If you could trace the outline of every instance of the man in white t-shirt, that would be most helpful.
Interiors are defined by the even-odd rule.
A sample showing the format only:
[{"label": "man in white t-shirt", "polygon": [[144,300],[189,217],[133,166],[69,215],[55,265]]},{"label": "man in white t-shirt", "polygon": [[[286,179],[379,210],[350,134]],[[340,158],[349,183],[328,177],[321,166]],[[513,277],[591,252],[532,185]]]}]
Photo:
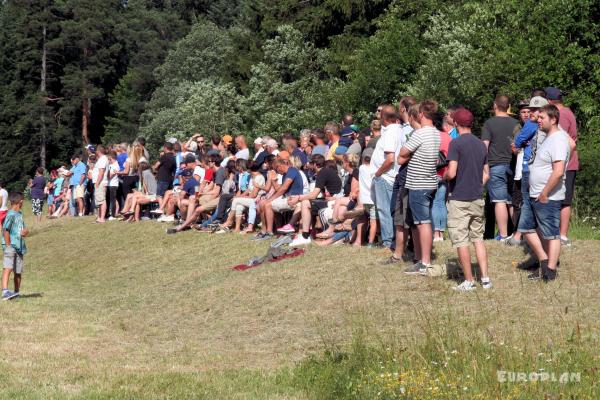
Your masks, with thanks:
[{"label": "man in white t-shirt", "polygon": [[242,135],[238,135],[235,139],[235,143],[237,151],[235,154],[234,158],[235,160],[240,159],[248,160],[250,156],[249,150],[244,136]]},{"label": "man in white t-shirt", "polygon": [[382,111],[382,124],[383,126],[381,136],[376,145],[371,160],[371,166],[374,172],[374,176],[372,184],[372,191],[380,223],[381,231],[382,245],[387,248],[391,247],[394,234],[394,224],[391,211],[391,202],[394,182],[398,169],[396,162],[400,150],[406,139],[401,127],[398,122],[398,117],[396,108],[392,105],[384,105]]},{"label": "man in white t-shirt", "polygon": [[120,171],[120,167],[117,160],[117,156],[116,152],[112,151],[108,154],[109,165],[108,163],[107,182],[107,191],[109,218],[109,222],[115,219],[118,213],[118,209],[117,194],[119,184],[118,177],[118,172]]},{"label": "man in white t-shirt", "polygon": [[106,155],[106,150],[103,145],[99,145],[96,150],[96,153],[98,158],[92,171],[92,179],[95,189],[95,204],[99,211],[95,223],[105,223],[106,207],[107,176],[109,161]]},{"label": "man in white t-shirt", "polygon": [[569,157],[575,147],[574,143],[566,132],[559,127],[560,111],[555,105],[550,104],[540,108],[538,119],[539,129],[547,134],[545,138],[529,161],[529,193],[531,201],[523,207],[520,218],[518,230],[523,233],[530,247],[539,260],[540,269],[529,276],[530,279],[541,279],[547,282],[556,279],[561,247],[560,234],[560,220],[561,206],[566,194],[565,175]]}]

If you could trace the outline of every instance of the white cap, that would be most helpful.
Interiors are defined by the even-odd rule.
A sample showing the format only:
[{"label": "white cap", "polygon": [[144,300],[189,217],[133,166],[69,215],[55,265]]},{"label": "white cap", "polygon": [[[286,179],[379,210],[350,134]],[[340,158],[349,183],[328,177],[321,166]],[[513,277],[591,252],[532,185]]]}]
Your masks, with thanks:
[{"label": "white cap", "polygon": [[177,143],[179,141],[176,138],[172,137],[170,139],[169,137],[166,141],[173,144]]},{"label": "white cap", "polygon": [[544,97],[538,96],[536,96],[531,99],[528,107],[531,108],[540,108],[549,104],[549,102]]},{"label": "white cap", "polygon": [[260,137],[259,137],[254,140],[254,144],[264,145],[262,144],[264,143],[262,138]]}]

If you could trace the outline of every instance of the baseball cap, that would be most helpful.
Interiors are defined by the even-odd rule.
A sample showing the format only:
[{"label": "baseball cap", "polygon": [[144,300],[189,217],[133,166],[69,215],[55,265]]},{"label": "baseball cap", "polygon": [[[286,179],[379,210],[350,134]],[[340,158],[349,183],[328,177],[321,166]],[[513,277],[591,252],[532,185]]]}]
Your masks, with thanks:
[{"label": "baseball cap", "polygon": [[536,96],[531,99],[529,104],[529,108],[540,108],[549,104],[547,100],[547,99],[544,98],[540,96]]},{"label": "baseball cap", "polygon": [[92,153],[95,153],[96,151],[96,149],[93,145],[89,144],[86,147],[86,149]]},{"label": "baseball cap", "polygon": [[193,174],[191,169],[183,169],[178,175],[178,176],[187,177],[191,177],[192,175]]},{"label": "baseball cap", "polygon": [[561,100],[562,98],[562,93],[560,89],[553,87],[547,87],[543,89],[546,93],[546,98],[549,100]]},{"label": "baseball cap", "polygon": [[335,155],[342,155],[347,153],[348,147],[344,146],[339,146],[336,148]]},{"label": "baseball cap", "polygon": [[465,127],[471,127],[474,119],[473,115],[468,109],[464,108],[460,108],[452,114],[452,118],[457,125]]},{"label": "baseball cap", "polygon": [[263,145],[264,142],[262,138],[260,137],[259,137],[254,140],[254,144]]},{"label": "baseball cap", "polygon": [[229,145],[232,143],[233,139],[234,138],[230,135],[225,135],[222,137],[222,141]]},{"label": "baseball cap", "polygon": [[343,128],[340,133],[341,136],[343,137],[347,137],[352,136],[352,135],[355,131],[349,126],[344,128]]},{"label": "baseball cap", "polygon": [[519,102],[518,107],[519,109],[524,108],[529,108],[530,100],[529,98],[525,99],[524,99]]},{"label": "baseball cap", "polygon": [[278,146],[278,144],[276,140],[275,139],[271,139],[267,141],[266,144],[268,147],[277,148]]}]

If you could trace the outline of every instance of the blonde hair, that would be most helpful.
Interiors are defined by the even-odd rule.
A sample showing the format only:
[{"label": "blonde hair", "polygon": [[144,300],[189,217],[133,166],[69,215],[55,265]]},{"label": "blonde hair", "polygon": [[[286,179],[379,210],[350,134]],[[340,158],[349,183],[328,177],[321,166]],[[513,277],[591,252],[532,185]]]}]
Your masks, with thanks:
[{"label": "blonde hair", "polygon": [[350,167],[355,168],[358,166],[360,160],[360,156],[358,154],[352,153],[350,154],[344,154],[343,159],[349,163]]},{"label": "blonde hair", "polygon": [[291,166],[297,169],[301,169],[302,167],[302,163],[300,157],[296,156],[290,156],[289,158],[289,162]]},{"label": "blonde hair", "polygon": [[130,171],[132,170],[134,171],[138,171],[140,159],[143,157],[143,146],[137,142],[135,142],[129,147],[128,151],[128,155],[130,164]]}]

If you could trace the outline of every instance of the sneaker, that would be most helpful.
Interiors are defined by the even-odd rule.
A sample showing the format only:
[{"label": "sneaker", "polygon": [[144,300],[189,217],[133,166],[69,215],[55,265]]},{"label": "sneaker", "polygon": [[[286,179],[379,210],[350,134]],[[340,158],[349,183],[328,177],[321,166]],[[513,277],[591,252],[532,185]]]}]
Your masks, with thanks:
[{"label": "sneaker", "polygon": [[536,280],[540,280],[542,277],[541,268],[538,268],[532,273],[528,275],[528,279],[531,280],[535,281]]},{"label": "sneaker", "polygon": [[272,233],[266,232],[268,233],[263,233],[261,237],[260,238],[256,238],[255,240],[260,241],[265,240],[269,240],[273,238],[274,236],[274,234]]},{"label": "sneaker", "polygon": [[454,287],[453,286],[453,290],[461,292],[465,292],[472,291],[476,289],[475,283],[467,280],[465,280],[460,284]]},{"label": "sneaker", "polygon": [[404,273],[407,274],[415,275],[417,274],[426,273],[426,267],[422,262],[418,261],[404,270]]},{"label": "sneaker", "polygon": [[523,245],[523,240],[518,240],[514,239],[513,235],[512,235],[508,237],[508,238],[504,243],[509,246],[515,247]]},{"label": "sneaker", "polygon": [[7,301],[5,300],[10,300],[14,298],[19,296],[19,293],[16,293],[9,290],[3,290],[2,293],[2,300]]},{"label": "sneaker", "polygon": [[220,234],[229,233],[231,231],[230,228],[226,227],[221,227],[220,229],[215,232],[215,234]]},{"label": "sneaker", "polygon": [[289,224],[287,224],[277,229],[278,234],[279,233],[286,234],[295,233],[295,230],[293,226]]},{"label": "sneaker", "polygon": [[556,279],[558,275],[558,273],[557,269],[553,269],[547,268],[543,271],[542,272],[542,280],[547,283],[547,282],[552,281]]},{"label": "sneaker", "polygon": [[392,265],[402,263],[402,258],[397,258],[393,255],[392,255],[385,260],[381,262],[381,265]]},{"label": "sneaker", "polygon": [[492,288],[492,284],[490,279],[489,277],[485,277],[481,279],[481,284],[483,289],[490,289]]},{"label": "sneaker", "polygon": [[500,241],[502,243],[506,243],[506,242],[510,237],[511,236],[504,237],[499,234],[495,237],[495,239],[493,240]]},{"label": "sneaker", "polygon": [[444,240],[444,238],[442,237],[435,237],[433,240],[433,242],[443,242]]},{"label": "sneaker", "polygon": [[175,220],[175,216],[173,215],[164,215],[164,213],[161,217],[161,222],[174,222]]},{"label": "sneaker", "polygon": [[562,246],[571,247],[572,243],[571,240],[566,237],[561,236],[560,241]]},{"label": "sneaker", "polygon": [[175,228],[169,228],[167,229],[166,230],[166,234],[174,234],[178,233],[177,229]]},{"label": "sneaker", "polygon": [[110,221],[114,221],[117,219],[115,217],[111,216],[106,220]]},{"label": "sneaker", "polygon": [[149,217],[143,216],[142,218],[141,216],[141,221],[148,221],[152,219]]},{"label": "sneaker", "polygon": [[302,246],[310,244],[312,241],[310,237],[306,238],[304,238],[302,234],[298,234],[295,239],[291,242],[289,246],[292,247]]},{"label": "sneaker", "polygon": [[163,214],[163,210],[161,209],[154,209],[156,210],[151,210],[150,213],[155,214]]},{"label": "sneaker", "polygon": [[528,271],[537,270],[541,267],[539,261],[532,258],[530,258],[530,259],[517,265],[517,268],[521,270],[526,270]]}]

